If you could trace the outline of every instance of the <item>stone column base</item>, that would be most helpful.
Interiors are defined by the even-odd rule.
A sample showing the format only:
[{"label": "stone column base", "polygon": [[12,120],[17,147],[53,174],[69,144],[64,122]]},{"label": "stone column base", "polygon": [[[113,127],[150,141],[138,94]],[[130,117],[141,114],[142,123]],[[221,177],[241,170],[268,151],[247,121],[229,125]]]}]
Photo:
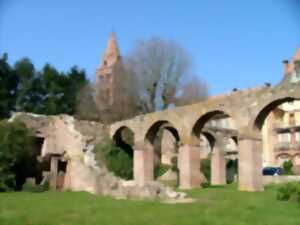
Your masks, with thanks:
[{"label": "stone column base", "polygon": [[58,165],[59,157],[55,156],[51,156],[50,169],[50,180],[49,185],[52,190],[56,190],[57,188],[57,183],[58,169]]},{"label": "stone column base", "polygon": [[154,154],[153,150],[149,148],[149,149],[146,148],[142,150],[138,149],[134,149],[134,179],[138,185],[143,186],[147,183],[154,180]]},{"label": "stone column base", "polygon": [[239,190],[244,191],[263,191],[264,189],[263,185],[262,164],[262,145],[261,140],[243,139],[239,141]]},{"label": "stone column base", "polygon": [[220,149],[219,147],[215,147],[213,150],[211,160],[211,184],[214,185],[226,185],[226,165],[225,152]]},{"label": "stone column base", "polygon": [[180,188],[185,189],[189,189],[193,188],[200,187],[201,182],[200,163],[200,155],[198,147],[194,146],[186,145],[184,145],[179,148],[179,153],[178,166],[180,171],[179,176],[179,184]]}]

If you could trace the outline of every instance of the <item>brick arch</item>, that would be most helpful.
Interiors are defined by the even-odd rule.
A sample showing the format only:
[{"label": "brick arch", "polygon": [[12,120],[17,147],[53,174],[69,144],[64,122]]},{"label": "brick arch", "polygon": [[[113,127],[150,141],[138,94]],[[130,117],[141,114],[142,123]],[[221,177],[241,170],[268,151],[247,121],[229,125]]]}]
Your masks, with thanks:
[{"label": "brick arch", "polygon": [[255,131],[259,131],[261,130],[263,121],[264,121],[270,112],[278,106],[286,102],[292,101],[295,100],[300,100],[300,92],[299,85],[294,86],[294,85],[289,86],[291,87],[288,86],[284,88],[280,89],[278,87],[273,90],[273,95],[270,97],[266,95],[266,97],[262,97],[259,102],[258,106],[255,107],[253,115],[250,119],[249,123],[250,129],[254,129]]},{"label": "brick arch", "polygon": [[193,124],[191,132],[191,140],[195,141],[198,140],[199,135],[200,135],[203,128],[207,122],[215,116],[218,115],[225,115],[231,118],[235,121],[234,117],[231,116],[231,114],[224,110],[213,110],[206,112],[201,115],[198,118]]},{"label": "brick arch", "polygon": [[178,130],[174,125],[167,120],[159,120],[155,122],[148,128],[147,128],[144,139],[144,141],[149,143],[152,144],[153,144],[154,140],[159,129],[163,127],[164,128],[171,132],[178,142],[179,140],[180,142],[180,138]]},{"label": "brick arch", "polygon": [[286,97],[279,98],[277,99],[273,99],[269,102],[261,107],[259,109],[256,114],[252,120],[251,124],[254,129],[260,131],[262,128],[263,124],[267,117],[275,108],[284,103],[292,101],[297,99],[293,97],[288,96]]},{"label": "brick arch", "polygon": [[[115,132],[112,137],[112,139],[116,145],[122,148],[126,153],[132,157],[133,157],[133,148],[135,141],[135,137],[134,133],[131,129],[126,126],[120,126]],[[122,133],[125,129],[126,130],[132,134],[133,138],[132,143],[129,143],[124,140],[123,141]]]},{"label": "brick arch", "polygon": [[200,133],[204,136],[205,136],[205,137],[208,141],[211,147],[212,150],[216,142],[217,137],[212,132],[208,131],[205,131]]},{"label": "brick arch", "polygon": [[131,125],[125,122],[121,123],[123,122],[119,122],[114,124],[112,125],[114,126],[110,126],[110,138],[113,139],[114,139],[114,137],[117,133],[122,131],[123,129],[127,129],[131,131],[134,135],[135,137],[137,132],[134,128],[135,127],[129,126]]}]

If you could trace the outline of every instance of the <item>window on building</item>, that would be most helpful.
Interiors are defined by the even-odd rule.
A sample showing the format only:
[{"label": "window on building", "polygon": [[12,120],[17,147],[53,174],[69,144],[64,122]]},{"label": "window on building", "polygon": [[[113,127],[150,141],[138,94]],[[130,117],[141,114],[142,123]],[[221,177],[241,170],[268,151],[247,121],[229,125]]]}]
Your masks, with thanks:
[{"label": "window on building", "polygon": [[281,143],[290,143],[291,141],[291,133],[287,132],[283,133],[278,133],[278,141]]}]

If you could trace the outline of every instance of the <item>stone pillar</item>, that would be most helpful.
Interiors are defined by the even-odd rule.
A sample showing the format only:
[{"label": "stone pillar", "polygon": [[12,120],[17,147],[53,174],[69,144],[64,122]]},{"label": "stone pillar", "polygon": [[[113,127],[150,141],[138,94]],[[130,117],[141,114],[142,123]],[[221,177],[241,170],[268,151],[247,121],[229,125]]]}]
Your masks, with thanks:
[{"label": "stone pillar", "polygon": [[200,159],[199,148],[195,146],[185,145],[184,145],[179,148],[178,165],[180,171],[179,174],[179,184],[180,188],[185,189],[192,189],[190,188],[200,187],[201,182],[200,163]]},{"label": "stone pillar", "polygon": [[211,184],[214,185],[226,185],[226,164],[225,153],[223,149],[226,146],[220,147],[222,146],[215,145],[212,152],[211,161]]},{"label": "stone pillar", "polygon": [[148,182],[153,181],[154,179],[154,152],[152,148],[146,148],[142,149],[134,149],[134,179],[138,185],[143,186]]},{"label": "stone pillar", "polygon": [[262,144],[261,140],[248,138],[244,138],[239,141],[239,190],[244,191],[263,191],[264,189],[263,185],[262,164]]},{"label": "stone pillar", "polygon": [[49,185],[52,190],[56,190],[57,186],[58,167],[58,165],[59,157],[55,156],[51,156],[50,169],[50,181]]}]

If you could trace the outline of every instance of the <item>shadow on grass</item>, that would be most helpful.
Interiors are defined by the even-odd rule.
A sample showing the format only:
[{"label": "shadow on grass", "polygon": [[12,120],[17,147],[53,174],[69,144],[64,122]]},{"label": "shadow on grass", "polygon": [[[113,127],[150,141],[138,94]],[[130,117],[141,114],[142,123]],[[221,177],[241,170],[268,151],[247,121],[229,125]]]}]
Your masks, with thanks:
[{"label": "shadow on grass", "polygon": [[204,183],[206,184],[202,184],[202,188],[206,188],[204,189],[211,188],[215,188],[213,189],[220,188],[224,188],[227,186],[223,185],[212,185],[208,183]]}]

